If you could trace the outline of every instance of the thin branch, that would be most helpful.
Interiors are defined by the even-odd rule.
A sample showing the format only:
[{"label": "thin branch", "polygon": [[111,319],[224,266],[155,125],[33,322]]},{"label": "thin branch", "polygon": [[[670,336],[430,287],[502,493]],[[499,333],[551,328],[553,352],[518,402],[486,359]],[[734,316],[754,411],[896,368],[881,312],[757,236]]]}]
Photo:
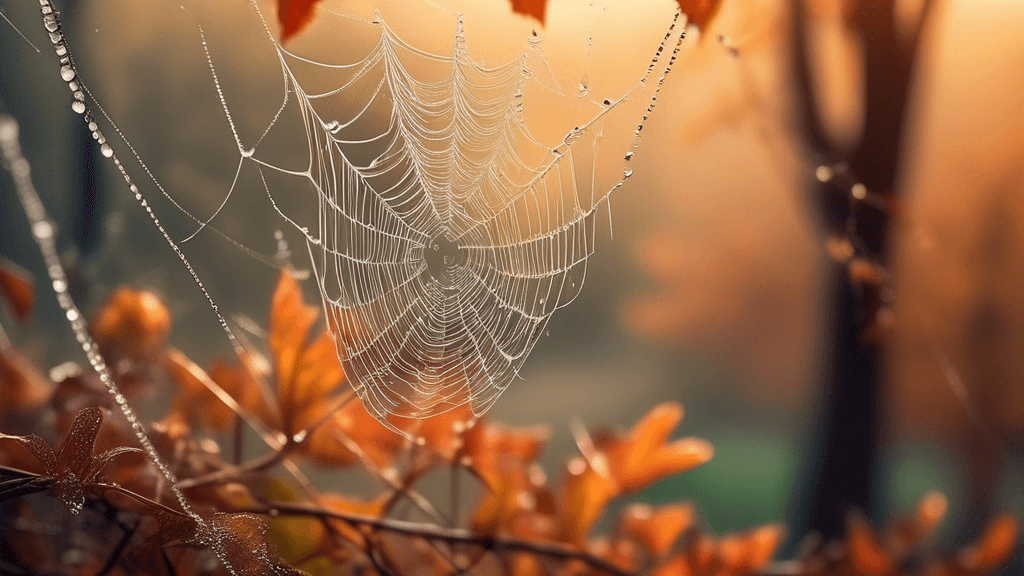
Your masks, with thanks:
[{"label": "thin branch", "polygon": [[495,551],[525,552],[565,560],[578,560],[594,568],[616,576],[634,576],[631,572],[622,569],[585,551],[556,544],[549,544],[495,536],[480,536],[466,529],[454,528],[445,528],[429,524],[419,523],[347,513],[316,507],[301,503],[277,502],[270,502],[265,509],[247,510],[255,513],[275,515],[306,516],[339,520],[355,525],[372,527],[378,530],[456,544],[472,545]]}]

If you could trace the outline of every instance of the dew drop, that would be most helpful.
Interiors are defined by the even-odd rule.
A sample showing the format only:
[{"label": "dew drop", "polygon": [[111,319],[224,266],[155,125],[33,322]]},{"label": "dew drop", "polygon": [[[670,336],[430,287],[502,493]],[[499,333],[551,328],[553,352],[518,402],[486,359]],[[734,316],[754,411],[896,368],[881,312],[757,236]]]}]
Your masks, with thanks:
[{"label": "dew drop", "polygon": [[610,106],[612,103],[610,99],[604,99],[603,101],[603,105],[606,106]]},{"label": "dew drop", "polygon": [[624,169],[623,176],[624,178],[628,178],[632,176],[633,172],[634,171],[630,169],[626,169],[625,171]]},{"label": "dew drop", "polygon": [[85,113],[86,109],[85,103],[79,100],[74,100],[71,106],[73,111],[79,114]]},{"label": "dew drop", "polygon": [[626,153],[624,159],[627,161],[631,160],[631,157],[632,159],[634,153],[631,151]]},{"label": "dew drop", "polygon": [[53,225],[49,222],[44,220],[35,223],[32,227],[33,234],[36,238],[43,239],[52,237],[54,230]]},{"label": "dew drop", "polygon": [[64,56],[67,52],[66,46],[62,44],[57,44],[55,48],[55,51],[58,56]]},{"label": "dew drop", "polygon": [[60,72],[61,77],[64,81],[69,82],[73,80],[76,75],[74,69],[70,65],[66,65],[61,67]]},{"label": "dew drop", "polygon": [[819,181],[823,183],[827,182],[831,180],[834,174],[833,169],[829,166],[821,165],[816,168],[815,173],[816,177]]},{"label": "dew drop", "polygon": [[68,320],[72,322],[76,321],[79,317],[79,312],[75,309],[71,309],[66,312],[66,316]]},{"label": "dew drop", "polygon": [[865,185],[861,183],[858,183],[853,185],[851,189],[851,193],[853,197],[859,200],[864,200],[867,195],[867,190]]},{"label": "dew drop", "polygon": [[67,289],[66,283],[62,280],[54,280],[52,285],[54,292],[59,293],[63,292]]},{"label": "dew drop", "polygon": [[104,157],[109,158],[113,156],[113,150],[109,144],[105,143],[101,147],[101,153]]},{"label": "dew drop", "polygon": [[55,17],[51,13],[50,15],[46,15],[43,19],[44,26],[47,31],[54,33],[58,30],[59,26]]}]

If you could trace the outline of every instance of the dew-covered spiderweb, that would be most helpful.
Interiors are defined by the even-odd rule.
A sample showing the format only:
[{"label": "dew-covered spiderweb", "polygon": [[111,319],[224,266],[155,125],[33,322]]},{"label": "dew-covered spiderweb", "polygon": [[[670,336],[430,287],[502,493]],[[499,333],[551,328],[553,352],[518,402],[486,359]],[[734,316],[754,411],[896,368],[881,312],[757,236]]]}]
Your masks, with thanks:
[{"label": "dew-covered spiderweb", "polygon": [[[425,418],[468,403],[478,416],[487,410],[516,377],[554,312],[572,301],[583,287],[599,221],[611,193],[631,175],[630,161],[661,86],[676,57],[684,28],[680,15],[670,22],[647,65],[624,92],[593,103],[589,112],[552,142],[542,142],[527,123],[528,91],[559,92],[538,75],[545,63],[539,38],[531,41],[520,56],[500,65],[484,65],[472,57],[461,16],[453,15],[451,52],[438,54],[407,43],[378,12],[364,26],[376,37],[364,54],[346,63],[300,55],[279,44],[263,21],[285,85],[278,110],[258,135],[248,140],[234,124],[235,101],[220,88],[217,61],[203,36],[204,53],[238,151],[235,180],[212,215],[201,219],[186,240],[203,233],[238,191],[241,172],[255,169],[258,185],[278,216],[301,234],[331,331],[349,380],[368,410],[384,422],[388,416]],[[606,153],[601,147],[608,118],[625,115],[631,135],[624,147]],[[290,163],[274,161],[262,153],[265,143],[286,135],[306,151]]]}]

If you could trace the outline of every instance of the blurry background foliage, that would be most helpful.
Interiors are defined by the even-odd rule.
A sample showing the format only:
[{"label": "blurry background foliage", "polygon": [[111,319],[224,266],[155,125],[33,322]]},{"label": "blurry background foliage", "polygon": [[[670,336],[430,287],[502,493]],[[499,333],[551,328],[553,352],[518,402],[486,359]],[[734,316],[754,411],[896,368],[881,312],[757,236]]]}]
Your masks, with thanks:
[{"label": "blurry background foliage", "polygon": [[[646,488],[637,498],[655,505],[693,497],[713,530],[730,531],[779,520],[792,521],[803,497],[798,480],[813,444],[821,387],[824,267],[851,254],[843,238],[823,234],[803,190],[821,162],[807,154],[795,101],[793,2],[782,0],[724,0],[719,3],[689,2],[697,22],[649,125],[628,186],[612,197],[615,239],[603,236],[581,298],[555,316],[519,381],[506,392],[489,417],[518,426],[567,422],[632,424],[659,402],[675,400],[687,405],[687,431],[713,443],[716,455],[706,466]],[[944,491],[952,509],[942,537],[961,545],[973,540],[994,510],[1024,511],[1020,439],[1024,423],[1022,267],[1024,252],[1022,75],[1024,4],[994,0],[935,0],[924,24],[907,107],[886,276],[895,295],[886,331],[880,476],[886,510],[910,510],[932,487]],[[84,308],[94,310],[123,282],[160,293],[175,327],[170,340],[203,366],[230,351],[188,278],[79,131],[32,3],[4,3],[2,12],[45,53],[41,58],[7,23],[0,23],[0,99],[21,123],[25,153],[34,163],[36,183],[61,229],[63,246]],[[198,50],[194,18],[136,2],[77,0],[64,8],[68,30],[91,87],[168,189],[206,214],[219,203],[233,167],[233,146]],[[628,48],[633,38],[657,38],[675,2],[609,2],[589,11],[570,1],[528,2],[486,1],[444,3],[466,14],[469,44],[496,60],[519,51],[534,28],[541,32],[561,84],[568,92],[588,72],[595,91],[628,83],[646,63]],[[863,45],[852,16],[872,0],[808,0],[803,3],[813,94],[829,139],[840,152],[855,147],[863,130]],[[213,241],[190,248],[196,254],[228,254],[193,259],[218,299],[264,328],[275,275]],[[276,70],[249,61],[244,47],[228,44],[237,5],[204,7],[201,17],[227,30],[214,40],[220,76],[254,101],[278,102]],[[71,340],[50,297],[41,292],[33,321],[13,329],[19,348],[40,367],[66,361]],[[5,172],[0,178],[0,254],[40,277],[41,265]],[[289,44],[300,51],[325,38],[326,9],[371,15],[369,2],[332,2],[302,7],[312,18]],[[273,222],[243,206],[227,228],[263,251],[273,251]],[[436,33],[416,19],[436,9],[416,0],[388,3],[387,14],[414,39]],[[568,425],[555,425],[542,461],[551,471],[577,449]],[[901,37],[913,38],[925,0],[892,0],[895,25]],[[593,51],[578,27],[587,20]],[[954,370],[966,394],[957,392]]]}]

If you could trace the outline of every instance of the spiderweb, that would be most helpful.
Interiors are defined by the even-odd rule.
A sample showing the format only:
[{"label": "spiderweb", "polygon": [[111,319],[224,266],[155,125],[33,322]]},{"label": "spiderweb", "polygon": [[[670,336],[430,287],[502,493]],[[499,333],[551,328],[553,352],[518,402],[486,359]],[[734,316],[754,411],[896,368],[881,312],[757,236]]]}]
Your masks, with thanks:
[{"label": "spiderweb", "polygon": [[[217,89],[239,151],[239,171],[247,161],[258,166],[262,185],[276,212],[303,235],[337,350],[351,382],[367,409],[383,422],[390,415],[422,419],[468,403],[476,415],[484,413],[516,377],[554,312],[572,301],[583,286],[589,257],[593,254],[599,210],[633,172],[624,166],[610,185],[600,186],[597,152],[606,116],[636,96],[645,104],[630,147],[617,158],[626,167],[678,50],[684,28],[677,13],[645,72],[632,88],[615,100],[603,100],[598,111],[551,146],[536,139],[524,120],[525,87],[535,78],[527,62],[538,50],[535,42],[520,57],[492,68],[471,59],[461,17],[457,20],[453,52],[436,55],[405,42],[378,14],[372,25],[379,29],[379,37],[368,53],[353,63],[327,63],[294,54],[272,39],[287,90],[279,110],[255,144],[244,143],[232,119],[232,108],[218,82]],[[260,158],[260,143],[275,131],[289,108],[301,118],[308,154],[303,168],[291,169]],[[303,221],[268,180],[268,173],[306,181],[316,204],[311,221]],[[297,70],[299,66],[333,80],[327,88],[307,92]],[[213,216],[201,222],[197,235],[217,214],[231,196],[231,190]],[[216,65],[206,49],[213,78],[217,82]]]}]

